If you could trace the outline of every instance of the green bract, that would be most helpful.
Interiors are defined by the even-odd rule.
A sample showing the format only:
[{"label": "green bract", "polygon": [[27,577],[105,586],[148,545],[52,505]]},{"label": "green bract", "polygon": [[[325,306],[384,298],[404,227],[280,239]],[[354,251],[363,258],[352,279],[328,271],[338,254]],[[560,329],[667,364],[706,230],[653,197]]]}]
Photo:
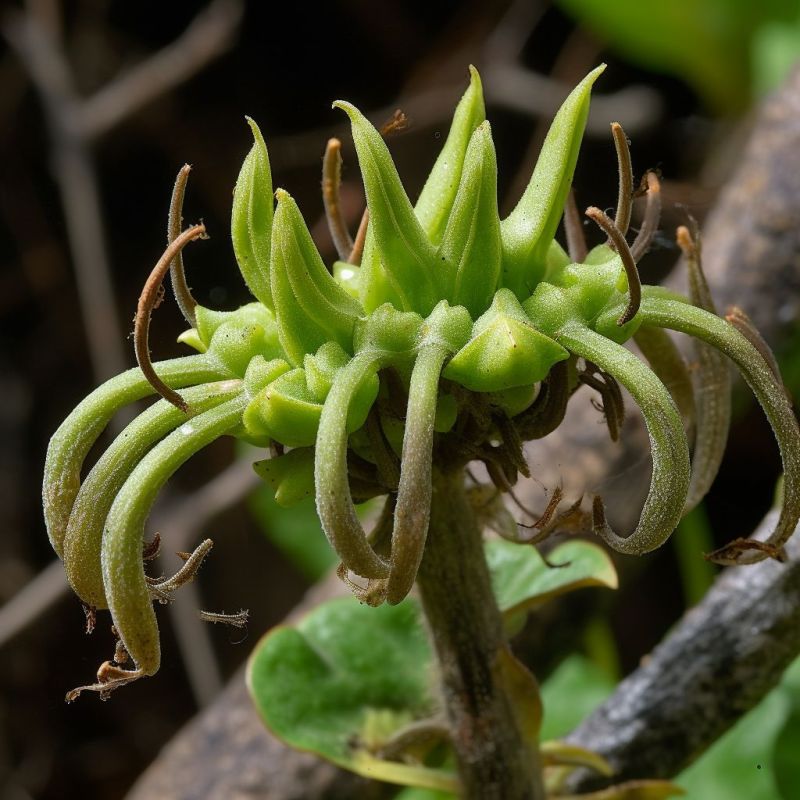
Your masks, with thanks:
[{"label": "green bract", "polygon": [[[713,400],[707,388],[728,382],[722,354],[735,362],[765,408],[780,445],[785,471],[783,511],[777,529],[766,543],[736,542],[713,555],[721,561],[742,563],[776,556],[800,517],[800,433],[778,377],[748,337],[713,312],[692,239],[684,237],[694,287],[689,300],[640,284],[634,259],[646,251],[649,239],[642,233],[630,249],[625,240],[630,208],[618,208],[617,223],[593,207],[586,212],[609,235],[609,243],[571,259],[553,238],[567,202],[593,85],[604,69],[599,66],[573,90],[555,117],[527,189],[508,218],[498,217],[496,156],[476,70],[456,111],[448,138],[415,207],[409,198],[381,133],[350,103],[335,103],[350,119],[370,214],[365,238],[329,270],[318,253],[298,206],[284,189],[274,194],[266,145],[257,125],[248,119],[255,139],[235,186],[232,220],[233,245],[239,268],[256,301],[230,313],[192,307],[189,330],[179,338],[199,354],[155,365],[155,374],[188,408],[187,412],[159,400],[125,429],[81,483],[82,462],[116,410],[155,392],[141,370],[131,370],[101,386],[79,405],[54,435],[48,452],[43,493],[48,534],[57,553],[64,558],[71,584],[87,607],[110,609],[116,631],[134,664],[130,670],[106,663],[92,688],[103,693],[159,668],[158,631],[152,606],[191,577],[211,544],[203,545],[174,578],[153,581],[143,571],[143,536],[147,515],[160,488],[187,457],[226,433],[270,449],[272,457],[258,462],[255,470],[274,488],[279,504],[289,505],[314,491],[323,528],[347,571],[367,580],[355,593],[371,604],[400,602],[412,588],[424,551],[430,515],[432,475],[482,460],[498,488],[506,491],[527,468],[521,451],[524,441],[544,436],[560,423],[568,399],[583,383],[600,392],[612,439],[617,437],[624,412],[620,383],[639,405],[649,429],[653,461],[651,487],[635,532],[623,538],[609,529],[600,497],[593,500],[593,529],[618,551],[641,554],[662,545],[685,512],[703,497],[719,466],[729,415],[727,400]],[[695,396],[685,364],[664,333],[665,328],[688,333],[700,342]],[[379,524],[368,535],[356,515],[355,502],[382,495],[388,498]],[[157,269],[161,278],[170,260],[179,285],[178,257],[185,240],[173,235]],[[657,222],[657,181],[651,174],[648,209],[650,231]],[[651,368],[623,346],[636,335]]]}]

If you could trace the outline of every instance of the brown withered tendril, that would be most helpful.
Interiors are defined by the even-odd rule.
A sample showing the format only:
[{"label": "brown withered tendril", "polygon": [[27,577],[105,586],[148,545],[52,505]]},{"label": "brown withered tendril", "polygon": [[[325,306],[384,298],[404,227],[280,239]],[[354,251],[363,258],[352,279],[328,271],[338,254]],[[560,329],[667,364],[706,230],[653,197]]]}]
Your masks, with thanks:
[{"label": "brown withered tendril", "polygon": [[216,624],[218,623],[227,625],[238,628],[245,628],[249,620],[249,613],[246,609],[235,613],[213,612],[201,610],[198,612],[201,620],[207,622]]},{"label": "brown withered tendril", "polygon": [[608,235],[612,245],[620,257],[627,277],[629,301],[627,307],[617,321],[617,325],[621,326],[632,320],[639,308],[641,300],[641,283],[635,259],[622,233],[616,226],[613,220],[598,207],[588,207],[585,213],[592,220]]},{"label": "brown withered tendril", "polygon": [[204,560],[214,545],[212,540],[206,539],[190,554],[186,554],[183,565],[172,577],[160,579],[146,578],[152,598],[163,604],[169,602],[172,598],[172,594],[181,587],[192,581],[196,576]]},{"label": "brown withered tendril", "polygon": [[646,173],[642,180],[642,186],[646,188],[646,203],[644,215],[640,229],[630,248],[634,262],[638,263],[648,250],[659,225],[661,210],[660,182],[657,173],[651,170]]},{"label": "brown withered tendril", "polygon": [[[189,325],[195,328],[196,324],[195,311],[197,304],[186,281],[185,270],[182,252],[179,250],[172,260],[170,267],[171,282],[176,300],[180,310]],[[190,164],[185,164],[177,175],[172,194],[168,219],[168,227],[167,242],[168,246],[177,239],[181,232],[183,219],[182,212],[186,186],[191,168]],[[163,285],[160,293],[163,298]]]},{"label": "brown withered tendril", "polygon": [[564,211],[563,223],[567,246],[567,250],[571,261],[575,263],[582,263],[588,255],[588,249],[583,228],[583,220],[579,214],[574,191],[571,189],[567,196]]},{"label": "brown withered tendril", "polygon": [[630,151],[627,137],[620,123],[614,121],[611,125],[611,130],[616,152],[618,164],[618,196],[616,212],[614,220],[616,226],[624,237],[627,233],[631,217],[633,193],[633,172]]},{"label": "brown withered tendril", "polygon": [[613,442],[618,441],[625,414],[624,400],[620,387],[613,377],[599,369],[594,365],[587,362],[587,368],[578,374],[579,381],[600,393],[600,404],[593,400],[593,405],[604,414],[610,437]]},{"label": "brown withered tendril", "polygon": [[349,260],[354,244],[343,215],[340,198],[342,160],[341,155],[341,141],[335,137],[328,140],[323,158],[322,193],[326,219],[334,246],[341,260]]},{"label": "brown withered tendril", "polygon": [[200,238],[206,238],[206,229],[203,223],[193,226],[184,231],[170,243],[157,263],[146,281],[139,298],[135,319],[134,334],[134,344],[137,361],[145,377],[158,394],[184,412],[188,412],[188,405],[179,394],[164,383],[155,372],[151,361],[149,347],[149,329],[152,311],[155,306],[160,287],[176,255],[190,242]]}]

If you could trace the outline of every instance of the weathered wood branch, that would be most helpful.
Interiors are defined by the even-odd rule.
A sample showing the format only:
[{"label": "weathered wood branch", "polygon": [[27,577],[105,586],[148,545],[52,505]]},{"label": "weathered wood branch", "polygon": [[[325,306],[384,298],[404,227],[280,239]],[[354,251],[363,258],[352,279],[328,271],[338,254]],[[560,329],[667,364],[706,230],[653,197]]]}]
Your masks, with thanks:
[{"label": "weathered wood branch", "polygon": [[[670,635],[644,661],[643,665],[620,683],[612,696],[568,737],[569,741],[594,750],[609,760],[615,770],[614,781],[639,777],[670,778],[685,768],[771,690],[786,667],[800,652],[800,541],[792,540],[787,548],[792,559],[787,565],[768,560],[753,566],[726,569],[699,605],[690,610]],[[570,787],[575,791],[596,788],[605,783],[594,774],[580,773]],[[776,512],[770,512],[758,528],[765,536],[775,524]]]}]

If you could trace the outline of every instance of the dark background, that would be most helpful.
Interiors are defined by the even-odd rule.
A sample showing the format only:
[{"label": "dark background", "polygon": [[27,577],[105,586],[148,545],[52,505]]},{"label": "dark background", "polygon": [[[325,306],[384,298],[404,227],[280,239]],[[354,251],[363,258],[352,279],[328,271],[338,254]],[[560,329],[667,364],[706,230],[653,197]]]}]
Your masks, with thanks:
[{"label": "dark background", "polygon": [[[337,97],[354,101],[378,123],[398,97],[417,98],[434,89],[441,93],[440,103],[399,103],[411,118],[411,130],[391,145],[413,199],[448,130],[450,111],[466,85],[468,62],[484,68],[494,55],[486,46],[508,4],[479,2],[405,2],[271,3],[250,1],[228,51],[199,68],[193,76],[140,108],[84,148],[96,170],[119,328],[104,330],[98,349],[123,341],[126,367],[134,364],[130,323],[141,286],[164,246],[167,208],[174,174],[185,161],[193,164],[185,210],[187,223],[203,218],[212,238],[186,252],[190,279],[200,303],[232,309],[247,298],[233,259],[228,233],[232,186],[251,141],[244,114],[257,119],[270,147],[274,183],[295,195],[328,261],[334,255],[320,218],[319,163],[327,137],[337,132],[345,141],[345,200],[354,228],[361,211],[358,169],[338,112],[329,107]],[[53,560],[40,512],[41,471],[48,438],[62,420],[102,377],[91,364],[69,245],[70,234],[54,169],[54,129],[47,125],[40,94],[15,50],[0,38],[0,510],[0,602],[7,602]],[[106,704],[89,694],[73,705],[63,704],[65,690],[90,680],[110,645],[105,618],[92,638],[83,636],[83,612],[74,597],[59,595],[11,639],[0,641],[0,798],[118,798],[197,707],[165,612],[163,668],[157,677],[117,694]],[[595,89],[605,95],[638,84],[648,87],[661,106],[631,138],[636,173],[657,166],[665,177],[665,232],[682,220],[682,203],[702,219],[726,170],[721,143],[735,141],[735,123],[712,118],[690,88],[676,79],[640,70],[623,61],[544,2],[530,18],[520,62],[527,68],[570,85],[603,59],[610,65]],[[78,94],[86,98],[128,68],[176,40],[205,4],[189,2],[39,2],[0,7],[4,32],[25,12],[48,24],[67,57]],[[246,657],[259,634],[282,618],[301,596],[308,582],[279,554],[240,503],[209,521],[218,544],[202,575],[200,591],[206,608],[250,607],[252,620],[247,638],[216,627],[210,633],[222,674],[227,677]],[[762,517],[779,467],[771,438],[757,414],[738,421],[725,466],[707,507],[721,542],[732,523],[738,531]],[[646,560],[609,609],[623,670],[632,668],[684,609],[672,551]],[[487,90],[487,107],[498,149],[501,207],[523,187],[549,120],[496,106]],[[610,207],[616,200],[615,164],[610,136],[589,135],[574,179],[580,203]],[[173,497],[201,486],[231,461],[233,444],[223,440],[192,461],[173,481]],[[159,359],[181,352],[173,340],[184,324],[174,304],[166,301],[154,317],[150,346]],[[665,234],[648,260],[644,278],[652,283],[678,256]],[[714,153],[716,169],[704,168]]]}]

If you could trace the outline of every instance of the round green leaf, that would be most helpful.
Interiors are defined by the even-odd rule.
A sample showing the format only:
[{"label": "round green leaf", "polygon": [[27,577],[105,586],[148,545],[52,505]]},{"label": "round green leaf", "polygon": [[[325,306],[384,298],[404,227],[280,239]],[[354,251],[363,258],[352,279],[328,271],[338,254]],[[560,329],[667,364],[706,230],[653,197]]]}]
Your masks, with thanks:
[{"label": "round green leaf", "polygon": [[494,592],[500,609],[507,618],[524,611],[529,611],[553,597],[585,586],[604,586],[615,589],[618,585],[616,571],[607,553],[598,546],[588,542],[576,540],[561,545],[548,555],[550,567],[533,547],[502,540],[494,540],[486,543],[485,550],[491,574]]},{"label": "round green leaf", "polygon": [[447,771],[383,761],[371,754],[382,740],[415,719],[428,717],[435,711],[428,668],[432,655],[421,624],[419,607],[414,601],[376,608],[361,605],[352,597],[335,599],[315,609],[295,627],[281,626],[271,631],[257,646],[248,665],[248,684],[258,710],[269,730],[292,747],[315,753],[358,774],[395,783],[442,789],[454,788],[455,776]]}]

